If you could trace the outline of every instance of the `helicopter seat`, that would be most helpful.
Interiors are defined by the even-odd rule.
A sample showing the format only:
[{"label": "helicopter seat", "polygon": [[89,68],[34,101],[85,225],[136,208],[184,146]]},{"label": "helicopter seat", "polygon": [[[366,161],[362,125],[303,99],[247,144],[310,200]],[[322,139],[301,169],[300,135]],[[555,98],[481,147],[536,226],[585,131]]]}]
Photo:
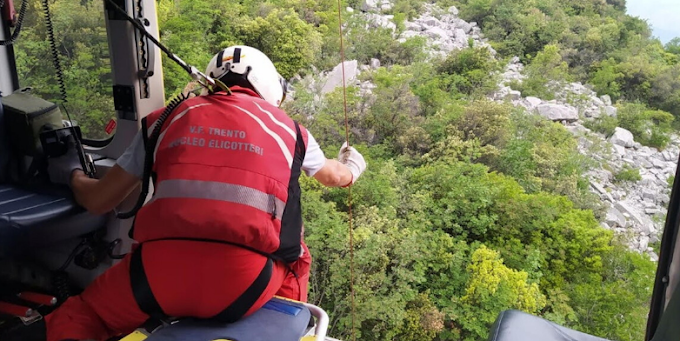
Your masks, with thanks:
[{"label": "helicopter seat", "polygon": [[27,188],[10,183],[6,174],[11,153],[5,134],[4,120],[2,103],[0,101],[0,259],[24,251],[28,251],[32,248],[51,244],[79,236],[105,226],[106,216],[95,216],[88,213],[75,202],[70,191],[62,186],[47,185],[36,188]]},{"label": "helicopter seat", "polygon": [[302,303],[278,297],[274,297],[254,313],[233,323],[226,323],[208,320],[201,320],[186,318],[168,326],[159,328],[149,336],[142,338],[137,334],[131,334],[119,341],[135,340],[158,341],[190,340],[195,341],[230,340],[267,341],[275,340],[280,341],[299,341],[306,333],[312,315],[309,309]]},{"label": "helicopter seat", "polygon": [[507,310],[500,313],[493,326],[490,332],[489,341],[608,341],[608,340],[590,335],[561,326],[549,321],[533,315],[516,310]]}]

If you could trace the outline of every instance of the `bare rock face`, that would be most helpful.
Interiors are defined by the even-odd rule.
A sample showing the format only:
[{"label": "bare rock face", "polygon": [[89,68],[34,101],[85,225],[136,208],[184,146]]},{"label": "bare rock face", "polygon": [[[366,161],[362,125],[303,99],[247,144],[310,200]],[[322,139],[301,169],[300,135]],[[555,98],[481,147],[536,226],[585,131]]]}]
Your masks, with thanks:
[{"label": "bare rock face", "polygon": [[613,144],[625,147],[633,147],[635,142],[633,135],[630,131],[616,126],[614,134],[611,136],[610,140]]},{"label": "bare rock face", "polygon": [[[321,90],[321,94],[325,94],[334,90],[336,87],[341,86],[343,81],[342,64],[338,64],[329,74]],[[350,61],[344,61],[345,83],[355,80],[358,74],[358,65],[357,60],[352,60]]]},{"label": "bare rock face", "polygon": [[542,116],[547,118],[553,121],[562,121],[573,122],[578,120],[579,118],[577,110],[574,108],[566,105],[556,104],[551,104],[541,104],[536,107],[536,111]]}]

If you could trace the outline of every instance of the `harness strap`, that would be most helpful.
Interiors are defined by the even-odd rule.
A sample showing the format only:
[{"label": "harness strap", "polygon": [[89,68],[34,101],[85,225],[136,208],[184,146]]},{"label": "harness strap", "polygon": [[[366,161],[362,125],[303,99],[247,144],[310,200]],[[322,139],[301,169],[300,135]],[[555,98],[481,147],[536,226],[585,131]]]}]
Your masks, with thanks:
[{"label": "harness strap", "polygon": [[139,248],[133,252],[130,262],[130,278],[133,295],[136,302],[141,310],[150,316],[155,319],[162,319],[167,316],[163,311],[153,294],[143,267],[142,254],[143,244],[140,244]]},{"label": "harness strap", "polygon": [[216,315],[211,319],[226,323],[232,323],[237,321],[254,305],[266,288],[270,281],[273,270],[273,262],[271,258],[267,258],[267,262],[256,279],[231,305],[221,312]]},{"label": "harness strap", "polygon": [[[162,310],[151,289],[147,277],[143,268],[142,257],[142,250],[143,244],[141,244],[138,249],[133,252],[130,262],[130,279],[134,298],[141,310],[152,318],[161,320],[169,316]],[[273,270],[273,260],[268,257],[265,265],[253,283],[230,305],[222,311],[211,318],[220,322],[231,323],[238,321],[254,305],[266,288],[270,281]]]}]

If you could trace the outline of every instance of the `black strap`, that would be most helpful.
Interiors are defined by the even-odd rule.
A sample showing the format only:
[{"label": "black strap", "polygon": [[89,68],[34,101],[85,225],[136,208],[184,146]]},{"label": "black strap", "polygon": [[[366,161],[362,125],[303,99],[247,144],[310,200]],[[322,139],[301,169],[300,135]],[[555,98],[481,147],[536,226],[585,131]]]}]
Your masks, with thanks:
[{"label": "black strap", "polygon": [[[224,49],[223,49],[221,50],[220,50],[217,56],[216,63],[216,67],[221,67],[223,63],[223,59]],[[215,76],[211,74],[210,77],[215,77]]]},{"label": "black strap", "polygon": [[[143,244],[141,244],[138,249],[133,252],[130,262],[130,279],[134,298],[141,310],[152,318],[160,320],[167,318],[167,314],[165,314],[154,296],[143,268],[142,257],[142,250]],[[273,262],[272,258],[268,257],[266,263],[258,276],[250,286],[229,306],[224,310],[211,318],[220,322],[231,323],[238,321],[255,303],[263,293],[270,281],[273,270]]]},{"label": "black strap", "polygon": [[130,278],[133,295],[140,309],[151,317],[157,319],[162,319],[167,316],[163,311],[153,294],[143,267],[142,254],[143,243],[138,249],[133,252],[130,262]]},{"label": "black strap", "polygon": [[238,321],[258,300],[268,285],[272,276],[273,266],[273,262],[271,258],[267,258],[267,262],[256,279],[254,281],[231,305],[224,310],[213,317],[212,319],[226,323],[232,323]]},{"label": "black strap", "polygon": [[301,173],[301,167],[305,157],[306,149],[299,123],[294,122],[296,133],[296,143],[294,156],[291,168],[291,174],[288,185],[288,194],[286,204],[281,221],[281,229],[279,237],[280,241],[279,249],[273,254],[283,259],[288,263],[296,262],[299,257],[301,250],[301,237],[303,221],[302,220],[301,197],[301,189],[299,183],[299,177]]}]

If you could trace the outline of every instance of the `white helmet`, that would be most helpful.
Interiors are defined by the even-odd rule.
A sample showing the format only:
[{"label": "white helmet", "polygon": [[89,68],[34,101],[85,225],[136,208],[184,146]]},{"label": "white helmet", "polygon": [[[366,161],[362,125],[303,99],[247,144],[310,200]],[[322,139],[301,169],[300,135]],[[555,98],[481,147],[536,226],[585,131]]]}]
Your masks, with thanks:
[{"label": "white helmet", "polygon": [[240,45],[236,46],[231,46],[221,51],[213,57],[208,66],[205,73],[212,78],[220,79],[229,73],[241,75],[243,80],[247,81],[258,94],[265,100],[275,106],[279,107],[285,98],[287,85],[285,80],[277,71],[271,60],[263,53],[257,49],[247,46]]}]

